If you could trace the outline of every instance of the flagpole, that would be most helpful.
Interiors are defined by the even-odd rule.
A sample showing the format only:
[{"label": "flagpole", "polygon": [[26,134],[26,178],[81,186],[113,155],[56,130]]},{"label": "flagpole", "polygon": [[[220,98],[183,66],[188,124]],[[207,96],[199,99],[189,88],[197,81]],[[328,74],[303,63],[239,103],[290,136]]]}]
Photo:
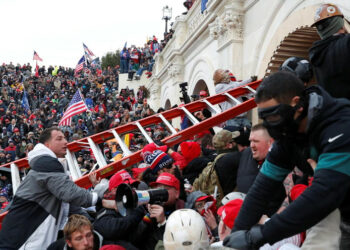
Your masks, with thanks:
[{"label": "flagpole", "polygon": [[[33,65],[34,67],[34,63],[35,59],[34,61],[34,55],[33,58]],[[34,50],[33,54],[33,56],[35,52]],[[36,71],[36,68],[35,69]],[[34,72],[35,74],[35,71]]]},{"label": "flagpole", "polygon": [[84,46],[84,42],[83,44],[84,54],[85,63],[87,66],[87,61],[86,54]]}]

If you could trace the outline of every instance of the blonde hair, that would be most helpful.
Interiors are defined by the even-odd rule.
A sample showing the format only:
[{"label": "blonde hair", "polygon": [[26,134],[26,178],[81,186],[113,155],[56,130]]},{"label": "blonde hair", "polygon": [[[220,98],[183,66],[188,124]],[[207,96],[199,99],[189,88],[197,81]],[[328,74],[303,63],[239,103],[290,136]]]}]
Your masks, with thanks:
[{"label": "blonde hair", "polygon": [[218,69],[214,72],[213,78],[214,84],[215,85],[219,83],[229,83],[230,81],[230,77],[229,72],[228,70]]},{"label": "blonde hair", "polygon": [[81,230],[82,227],[87,226],[92,230],[92,225],[90,221],[84,216],[78,214],[74,214],[69,217],[68,221],[65,226],[63,231],[64,235],[64,238],[67,240],[71,240],[71,234],[75,232]]}]

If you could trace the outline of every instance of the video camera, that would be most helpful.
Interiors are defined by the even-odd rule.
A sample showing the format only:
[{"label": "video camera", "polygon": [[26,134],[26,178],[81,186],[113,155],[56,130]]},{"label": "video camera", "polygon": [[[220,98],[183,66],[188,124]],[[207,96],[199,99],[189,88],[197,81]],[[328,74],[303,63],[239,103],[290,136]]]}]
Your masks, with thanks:
[{"label": "video camera", "polygon": [[190,103],[191,101],[187,93],[187,89],[185,88],[189,85],[188,84],[187,82],[184,82],[180,84],[179,85],[181,89],[180,93],[182,93],[184,102],[186,104]]},{"label": "video camera", "polygon": [[118,186],[115,199],[117,206],[118,211],[122,216],[126,216],[130,211],[138,206],[148,204],[158,204],[160,205],[168,200],[169,196],[168,191],[165,189],[135,190],[129,185],[124,183]]}]

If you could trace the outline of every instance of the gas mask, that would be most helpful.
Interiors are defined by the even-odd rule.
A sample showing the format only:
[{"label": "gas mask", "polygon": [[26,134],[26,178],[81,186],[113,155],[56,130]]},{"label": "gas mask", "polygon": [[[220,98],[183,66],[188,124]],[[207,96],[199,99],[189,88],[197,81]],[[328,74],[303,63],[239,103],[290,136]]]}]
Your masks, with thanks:
[{"label": "gas mask", "polygon": [[299,138],[298,130],[301,120],[305,117],[307,113],[304,107],[302,114],[295,120],[294,118],[295,112],[302,106],[299,104],[293,107],[289,105],[285,104],[279,104],[274,106],[266,108],[262,108],[258,110],[259,118],[263,120],[263,124],[269,132],[270,136],[276,140],[280,140],[286,138],[294,140]]}]

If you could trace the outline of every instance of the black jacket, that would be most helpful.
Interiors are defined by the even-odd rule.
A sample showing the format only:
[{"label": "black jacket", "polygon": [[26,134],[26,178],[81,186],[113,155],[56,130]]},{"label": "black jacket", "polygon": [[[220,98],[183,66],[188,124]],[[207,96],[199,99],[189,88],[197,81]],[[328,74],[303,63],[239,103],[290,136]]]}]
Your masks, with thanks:
[{"label": "black jacket", "polygon": [[[237,176],[237,191],[247,194],[249,190],[253,184],[255,180],[257,175],[259,174],[262,163],[259,164],[259,162],[252,158],[252,152],[250,147],[247,147],[242,153],[239,165]],[[270,201],[265,212],[266,215],[271,216],[279,209],[282,203],[286,196],[286,192],[283,183],[281,182],[273,193]]]},{"label": "black jacket", "polygon": [[258,174],[260,170],[261,166],[252,156],[252,152],[250,147],[248,147],[242,152],[240,161],[237,174],[237,192],[241,192],[246,194],[254,182],[256,177]]},{"label": "black jacket", "polygon": [[[219,159],[217,161],[214,167],[223,191],[223,195],[227,195],[228,193],[233,192],[236,186],[237,171],[238,169],[240,158],[240,153],[236,151],[232,152],[233,151],[227,151],[225,152],[229,152],[223,156]],[[218,152],[218,154],[219,154],[224,152]]]},{"label": "black jacket", "polygon": [[104,239],[104,244],[112,244],[121,243],[117,241],[124,240],[131,240],[131,237],[136,229],[138,224],[141,222],[145,214],[145,209],[141,206],[131,211],[133,212],[124,217],[114,210],[112,209],[104,209],[100,210],[94,223],[94,229],[102,235]]},{"label": "black jacket", "polygon": [[326,39],[315,42],[309,51],[309,57],[313,66],[318,84],[325,88],[332,96],[338,98],[342,97],[350,99],[350,34],[342,34],[340,35],[332,36]]},{"label": "black jacket", "polygon": [[182,174],[184,179],[186,179],[191,183],[189,184],[193,184],[194,180],[201,174],[203,170],[207,165],[210,160],[208,157],[204,156],[200,156],[192,160],[183,170]]},{"label": "black jacket", "polygon": [[[349,222],[350,218],[349,208],[350,202],[350,129],[350,101],[343,99],[337,99],[333,98],[323,89],[317,86],[313,86],[306,90],[309,101],[307,120],[308,122],[305,138],[310,140],[310,144],[318,161],[313,180],[312,185],[305,190],[299,197],[280,214],[276,214],[263,226],[262,231],[264,237],[270,244],[285,238],[304,231],[320,221],[337,208],[340,209],[342,220]],[[289,172],[291,168],[286,168],[287,164],[276,165],[278,154],[274,158],[269,156],[275,151],[273,146],[257,177],[246,198],[234,225],[234,230],[250,229],[259,219],[264,212],[264,208],[267,200],[271,199],[271,194]],[[292,161],[287,152],[287,156],[282,159],[284,163]],[[290,166],[294,167],[292,163]]]}]

